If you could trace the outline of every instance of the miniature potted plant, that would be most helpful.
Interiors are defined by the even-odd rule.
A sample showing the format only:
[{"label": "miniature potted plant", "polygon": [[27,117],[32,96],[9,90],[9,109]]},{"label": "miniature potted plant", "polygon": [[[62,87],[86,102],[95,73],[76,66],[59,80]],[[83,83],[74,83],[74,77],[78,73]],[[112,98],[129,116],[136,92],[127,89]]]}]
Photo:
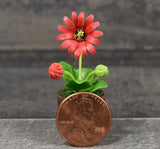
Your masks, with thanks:
[{"label": "miniature potted plant", "polygon": [[[101,99],[105,100],[105,93],[100,89],[108,87],[108,85],[105,81],[101,79],[107,76],[109,72],[108,67],[102,64],[97,65],[93,71],[91,68],[82,68],[82,58],[87,56],[87,51],[94,55],[96,52],[94,45],[99,45],[100,41],[95,37],[100,37],[104,33],[98,30],[94,30],[101,24],[97,21],[93,23],[94,15],[89,15],[84,21],[84,12],[80,12],[79,17],[76,12],[72,12],[72,22],[66,15],[63,19],[66,26],[58,25],[57,29],[63,33],[56,37],[57,40],[64,40],[60,47],[61,50],[68,48],[68,54],[71,55],[74,53],[75,58],[79,61],[79,68],[77,69],[73,68],[71,65],[64,61],[60,61],[59,63],[55,63],[51,64],[48,70],[49,75],[51,79],[57,80],[63,77],[66,83],[64,89],[58,91],[57,95],[59,107],[58,112],[58,116],[62,113],[60,118],[56,118],[58,119],[57,126],[60,133],[65,140],[73,145],[78,146],[90,146],[95,144],[99,142],[99,140],[92,137],[93,143],[86,142],[85,136],[77,134],[79,132],[73,134],[69,137],[64,135],[67,130],[65,132],[61,131],[63,127],[59,126],[62,124],[61,116],[63,120],[66,119],[63,113],[67,113],[67,111],[62,111],[64,102],[68,103],[70,101],[75,100],[74,104],[72,103],[74,106],[80,97],[81,101],[79,108],[74,110],[76,111],[82,108],[83,110],[79,111],[80,115],[84,114],[84,109],[85,111],[92,107],[96,106],[92,103],[92,98],[97,100],[97,104],[101,103],[102,106],[107,105],[108,110],[106,115],[108,116],[109,121],[108,125],[111,125],[111,115],[108,106],[105,101],[101,101]],[[81,119],[83,122],[83,124],[74,128],[85,128],[87,127],[81,127],[88,124],[90,124],[91,121],[84,119],[80,116],[76,119],[73,113],[72,117],[74,120]],[[95,127],[92,131],[97,129],[97,131],[103,131],[103,127]],[[62,121],[67,125],[72,124],[71,120]],[[108,133],[110,126],[108,126],[107,130],[104,130]],[[65,110],[68,109],[71,107],[66,107]],[[78,137],[75,138],[76,134]],[[77,94],[79,96],[74,96]],[[88,113],[92,111],[91,109]],[[68,125],[68,130],[70,127]],[[60,120],[61,123],[58,123]],[[88,132],[88,129],[85,131]],[[85,107],[84,105],[88,105]]]}]

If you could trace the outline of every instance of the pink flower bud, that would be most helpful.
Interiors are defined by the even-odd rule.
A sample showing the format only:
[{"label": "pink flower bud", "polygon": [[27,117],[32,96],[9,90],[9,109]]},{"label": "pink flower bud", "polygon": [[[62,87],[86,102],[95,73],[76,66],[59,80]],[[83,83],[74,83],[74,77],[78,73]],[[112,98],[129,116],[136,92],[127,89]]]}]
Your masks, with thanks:
[{"label": "pink flower bud", "polygon": [[53,80],[57,80],[61,78],[63,74],[63,67],[58,63],[55,63],[51,64],[48,70],[48,71],[50,78],[55,79]]}]

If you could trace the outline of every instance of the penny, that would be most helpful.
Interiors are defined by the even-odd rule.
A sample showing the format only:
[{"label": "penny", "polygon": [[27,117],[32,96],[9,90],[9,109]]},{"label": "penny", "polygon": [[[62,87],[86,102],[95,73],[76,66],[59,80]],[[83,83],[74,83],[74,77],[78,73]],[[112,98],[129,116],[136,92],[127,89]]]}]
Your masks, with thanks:
[{"label": "penny", "polygon": [[66,99],[62,101],[57,111],[56,118],[56,125],[59,132],[62,137],[69,143],[75,146],[91,146],[96,144],[102,140],[106,136],[110,129],[111,125],[111,113],[107,104],[102,98],[97,95],[93,93],[84,92],[80,92],[71,95],[66,98]]}]

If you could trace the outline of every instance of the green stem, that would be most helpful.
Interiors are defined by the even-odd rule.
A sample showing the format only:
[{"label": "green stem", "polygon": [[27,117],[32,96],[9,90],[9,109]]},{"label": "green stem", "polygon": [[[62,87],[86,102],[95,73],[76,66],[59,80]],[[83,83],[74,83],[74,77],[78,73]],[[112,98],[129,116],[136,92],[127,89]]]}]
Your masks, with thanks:
[{"label": "green stem", "polygon": [[68,75],[73,81],[75,79],[73,75],[67,71],[62,72],[66,75]]},{"label": "green stem", "polygon": [[82,76],[82,52],[79,59],[79,80],[81,80]]},{"label": "green stem", "polygon": [[95,71],[91,71],[93,72],[89,73],[85,80],[88,81],[90,78],[91,77],[95,74]]}]

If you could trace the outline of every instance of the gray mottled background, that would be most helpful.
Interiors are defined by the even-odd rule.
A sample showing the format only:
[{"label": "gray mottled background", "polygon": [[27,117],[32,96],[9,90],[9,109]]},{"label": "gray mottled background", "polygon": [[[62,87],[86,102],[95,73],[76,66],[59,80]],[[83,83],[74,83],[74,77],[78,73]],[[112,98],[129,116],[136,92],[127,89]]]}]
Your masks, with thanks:
[{"label": "gray mottled background", "polygon": [[56,26],[63,23],[62,19],[64,15],[71,16],[71,12],[74,11],[78,12],[83,11],[86,13],[86,16],[92,13],[95,15],[95,20],[99,20],[101,23],[101,28],[104,32],[104,36],[100,48],[108,48],[112,49],[119,48],[127,49],[132,48],[139,48],[150,49],[159,48],[160,38],[160,1],[158,0],[103,0],[65,0],[0,0],[0,18],[1,22],[0,29],[0,49],[12,48],[16,49],[27,48],[27,49],[32,48],[40,49],[47,48],[51,49],[54,48],[58,48],[59,42],[55,42],[55,38],[58,33]]},{"label": "gray mottled background", "polygon": [[57,62],[61,60],[65,60],[77,67],[78,63],[73,56],[68,56],[66,50],[62,51],[58,50],[60,42],[55,40],[56,36],[60,33],[56,30],[58,24],[63,24],[63,16],[67,15],[71,18],[71,11],[79,12],[84,11],[87,17],[91,13],[95,15],[95,19],[101,22],[100,30],[104,31],[104,35],[101,39],[101,45],[97,48],[97,54],[94,56],[89,55],[83,62],[84,67],[90,67],[94,68],[97,64],[102,63],[109,66],[110,70],[110,76],[104,80],[108,81],[109,87],[103,90],[107,93],[107,101],[110,107],[113,117],[160,117],[160,41],[160,0],[73,0],[0,0],[0,118],[40,118],[55,117],[57,108],[56,97],[56,92],[65,86],[63,80],[57,82],[49,79],[47,70],[49,65],[53,62]]}]

